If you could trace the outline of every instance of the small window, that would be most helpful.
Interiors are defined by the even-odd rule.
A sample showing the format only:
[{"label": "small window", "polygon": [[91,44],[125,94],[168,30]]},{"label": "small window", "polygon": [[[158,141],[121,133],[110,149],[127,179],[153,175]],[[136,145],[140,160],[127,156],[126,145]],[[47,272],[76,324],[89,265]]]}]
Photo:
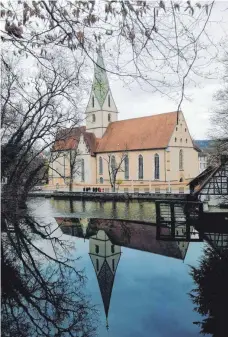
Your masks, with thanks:
[{"label": "small window", "polygon": [[110,95],[108,95],[108,107],[110,107],[111,106]]},{"label": "small window", "polygon": [[179,181],[179,182],[183,182],[183,178],[181,177]]},{"label": "small window", "polygon": [[115,246],[113,245],[111,245],[111,253],[115,253]]},{"label": "small window", "polygon": [[95,245],[95,251],[97,255],[99,252],[99,246],[97,245]]},{"label": "small window", "polygon": [[92,107],[94,107],[94,96],[92,96]]},{"label": "small window", "polygon": [[111,122],[111,114],[109,112],[108,117],[108,122]]},{"label": "small window", "polygon": [[102,185],[104,181],[103,177],[100,177],[100,182]]},{"label": "small window", "polygon": [[182,137],[180,140],[181,144],[182,142]]},{"label": "small window", "polygon": [[188,142],[187,138],[186,140],[186,144]]},{"label": "small window", "polygon": [[185,129],[185,133],[187,131],[186,127]]},{"label": "small window", "polygon": [[175,136],[175,142],[177,142],[177,138]]},{"label": "small window", "polygon": [[96,259],[96,270],[99,271],[99,261],[100,260]]},{"label": "small window", "polygon": [[92,122],[95,122],[96,120],[95,114],[93,114],[92,117]]},{"label": "small window", "polygon": [[176,131],[178,131],[178,127],[176,127]]}]

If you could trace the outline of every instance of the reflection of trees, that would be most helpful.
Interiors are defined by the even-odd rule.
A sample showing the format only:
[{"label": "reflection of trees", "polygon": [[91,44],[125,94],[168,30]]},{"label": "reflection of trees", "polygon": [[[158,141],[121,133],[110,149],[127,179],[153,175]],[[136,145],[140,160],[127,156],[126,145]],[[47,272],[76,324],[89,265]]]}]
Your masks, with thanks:
[{"label": "reflection of trees", "polygon": [[[2,225],[2,243],[1,247],[2,267],[2,335],[7,336],[65,336],[95,336],[95,331],[93,319],[95,312],[91,307],[87,299],[83,293],[83,287],[85,280],[83,273],[75,269],[76,260],[69,258],[72,245],[55,236],[55,232],[50,234],[51,226],[38,223],[28,216],[15,216],[15,211],[11,217],[3,208]],[[43,247],[41,249],[41,239],[52,253],[46,253]]]},{"label": "reflection of trees", "polygon": [[209,247],[204,250],[204,255],[200,262],[199,267],[191,267],[191,275],[195,281],[196,287],[191,291],[190,295],[194,304],[196,305],[195,310],[205,317],[201,322],[194,322],[200,326],[202,334],[211,334],[215,337],[221,337],[228,336],[227,308],[228,298],[228,254],[227,252],[220,256],[216,251]]}]

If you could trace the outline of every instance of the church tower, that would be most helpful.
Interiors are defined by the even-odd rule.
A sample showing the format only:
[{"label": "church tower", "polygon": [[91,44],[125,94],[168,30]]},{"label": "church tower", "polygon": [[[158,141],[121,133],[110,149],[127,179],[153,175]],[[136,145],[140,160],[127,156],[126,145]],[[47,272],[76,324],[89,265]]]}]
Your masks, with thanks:
[{"label": "church tower", "polygon": [[86,131],[94,133],[97,138],[101,138],[105,132],[107,127],[110,122],[118,121],[118,112],[110,88],[102,54],[101,47],[99,47],[97,55],[97,61],[94,67],[94,75],[92,88],[88,104],[86,110]]},{"label": "church tower", "polygon": [[106,328],[109,329],[108,322],[108,315],[110,303],[115,276],[118,264],[120,259],[121,253],[121,247],[119,246],[113,245],[104,230],[99,230],[96,235],[93,235],[89,240],[89,253],[97,278],[104,307],[106,318]]}]

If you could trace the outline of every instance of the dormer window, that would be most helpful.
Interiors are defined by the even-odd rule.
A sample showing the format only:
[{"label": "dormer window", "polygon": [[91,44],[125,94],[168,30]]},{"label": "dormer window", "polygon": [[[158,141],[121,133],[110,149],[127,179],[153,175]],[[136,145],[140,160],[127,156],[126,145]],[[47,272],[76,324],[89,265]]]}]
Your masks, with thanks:
[{"label": "dormer window", "polygon": [[108,107],[110,107],[111,106],[110,95],[108,95]]},{"label": "dormer window", "polygon": [[108,117],[108,122],[111,122],[111,114],[109,112]]},{"label": "dormer window", "polygon": [[93,109],[95,104],[94,103],[94,96],[92,96],[92,105]]},{"label": "dormer window", "polygon": [[92,114],[92,122],[94,123],[96,120],[95,114]]}]

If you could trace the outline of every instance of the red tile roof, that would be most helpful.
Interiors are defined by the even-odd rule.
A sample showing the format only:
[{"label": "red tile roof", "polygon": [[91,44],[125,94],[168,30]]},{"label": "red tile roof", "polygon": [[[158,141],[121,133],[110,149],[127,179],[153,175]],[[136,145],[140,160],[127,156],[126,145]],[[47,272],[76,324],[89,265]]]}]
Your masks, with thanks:
[{"label": "red tile roof", "polygon": [[171,112],[162,114],[126,120],[119,121],[110,123],[104,135],[100,140],[96,150],[97,153],[104,152],[132,150],[154,149],[163,148],[167,147],[172,134],[176,125],[177,117],[177,112]]},{"label": "red tile roof", "polygon": [[91,155],[95,155],[94,154],[96,147],[96,138],[94,134],[89,132],[86,132],[86,128],[87,127],[83,126],[82,127],[70,128],[63,129],[59,131],[57,135],[56,140],[53,146],[52,151],[62,151],[66,150],[77,149],[78,144],[80,139],[80,137],[83,133],[84,139],[85,141],[90,150]]}]

